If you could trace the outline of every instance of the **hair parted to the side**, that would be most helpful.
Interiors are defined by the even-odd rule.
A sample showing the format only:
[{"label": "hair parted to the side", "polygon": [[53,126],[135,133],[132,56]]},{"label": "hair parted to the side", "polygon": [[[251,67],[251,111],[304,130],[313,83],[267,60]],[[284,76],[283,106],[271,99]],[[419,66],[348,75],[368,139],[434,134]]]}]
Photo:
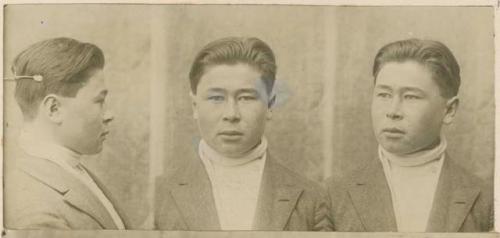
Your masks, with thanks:
[{"label": "hair parted to the side", "polygon": [[449,48],[441,42],[432,40],[412,39],[408,39],[390,43],[381,48],[378,52],[375,58],[372,72],[375,80],[380,70],[386,63],[395,62],[399,62],[414,61],[421,64],[431,72],[435,81],[439,86],[441,95],[446,98],[450,98],[456,96],[458,93],[461,81],[460,76],[460,68],[453,54]]},{"label": "hair parted to the side", "polygon": [[78,91],[87,81],[91,77],[90,73],[96,69],[103,69],[105,62],[104,55],[101,49],[93,44],[80,42],[74,39],[61,37],[46,40],[33,44],[19,54],[15,59],[13,63],[12,70],[15,75],[41,75],[44,79],[40,82],[27,78],[20,78],[16,80],[15,97],[26,120],[31,120],[36,117],[39,104],[47,95],[52,94],[68,97],[75,97]]},{"label": "hair parted to the side", "polygon": [[270,47],[263,41],[254,37],[229,37],[225,38],[219,39],[208,44],[197,54],[191,68],[189,75],[192,93],[196,94],[197,90],[197,86],[201,78],[207,69],[211,66],[226,64],[231,65],[241,63],[247,64],[254,68],[262,74],[262,79],[265,83],[267,92],[271,92],[274,84],[277,68],[274,54]]}]

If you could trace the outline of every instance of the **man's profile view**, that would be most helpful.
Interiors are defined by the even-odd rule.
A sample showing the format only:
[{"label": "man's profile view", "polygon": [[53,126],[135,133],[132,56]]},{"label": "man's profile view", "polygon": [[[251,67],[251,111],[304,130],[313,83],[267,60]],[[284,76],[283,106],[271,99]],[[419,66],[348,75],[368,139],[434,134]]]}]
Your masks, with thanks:
[{"label": "man's profile view", "polygon": [[93,175],[81,163],[82,156],[96,154],[101,151],[108,132],[108,125],[113,119],[105,104],[107,92],[102,71],[105,63],[103,52],[97,46],[68,38],[53,38],[33,44],[15,58],[12,69],[16,83],[15,98],[23,114],[23,128],[19,136],[17,157],[13,159],[14,167],[6,170],[5,199],[5,224],[7,229],[125,229],[123,221],[110,199],[110,195]]}]

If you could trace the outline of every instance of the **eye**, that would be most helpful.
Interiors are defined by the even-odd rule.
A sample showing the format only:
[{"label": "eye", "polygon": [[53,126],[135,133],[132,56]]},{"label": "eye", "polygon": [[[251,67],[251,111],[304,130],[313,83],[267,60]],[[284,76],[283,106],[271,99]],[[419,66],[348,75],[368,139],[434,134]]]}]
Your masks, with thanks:
[{"label": "eye", "polygon": [[257,97],[256,96],[248,95],[241,95],[243,96],[239,96],[238,99],[240,101],[252,101],[257,99]]},{"label": "eye", "polygon": [[220,102],[225,100],[224,96],[218,95],[211,95],[213,96],[208,96],[207,99],[211,101]]},{"label": "eye", "polygon": [[393,96],[389,93],[385,92],[380,92],[376,94],[377,97],[384,98],[390,98]]},{"label": "eye", "polygon": [[411,100],[420,99],[421,97],[416,95],[406,94],[408,95],[404,95],[404,99]]}]

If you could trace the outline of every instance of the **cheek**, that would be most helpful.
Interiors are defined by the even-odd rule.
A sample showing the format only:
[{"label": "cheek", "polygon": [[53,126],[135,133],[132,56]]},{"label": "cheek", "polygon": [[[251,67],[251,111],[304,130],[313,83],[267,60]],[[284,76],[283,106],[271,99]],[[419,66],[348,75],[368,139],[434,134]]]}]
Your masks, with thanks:
[{"label": "cheek", "polygon": [[371,110],[371,118],[374,129],[378,128],[380,123],[385,117],[386,114],[383,109],[384,108],[382,103],[374,100],[372,103]]},{"label": "cheek", "polygon": [[90,105],[81,110],[79,115],[82,125],[84,132],[82,133],[91,134],[100,133],[100,129],[101,130],[103,126],[102,117],[102,112],[101,108],[97,105]]},{"label": "cheek", "polygon": [[197,112],[198,116],[196,120],[199,125],[201,130],[204,131],[209,131],[216,130],[216,127],[218,123],[222,113],[219,107],[214,106],[201,103],[194,109]]},{"label": "cheek", "polygon": [[416,108],[408,112],[408,123],[411,128],[413,132],[420,135],[420,137],[425,137],[433,135],[440,132],[436,131],[440,128],[442,119],[441,116],[441,111],[436,108],[429,105],[427,105],[420,107]]},{"label": "cheek", "polygon": [[221,110],[223,107],[222,105],[207,103],[199,103],[196,109],[200,115],[200,116],[204,116],[205,118],[216,117],[216,115],[220,114]]},{"label": "cheek", "polygon": [[94,128],[101,128],[102,124],[101,122],[102,122],[100,115],[100,113],[93,113],[91,114],[86,116],[85,123],[87,128],[91,129]]},{"label": "cheek", "polygon": [[246,105],[241,107],[242,121],[246,126],[254,128],[259,128],[264,127],[265,124],[267,120],[267,116],[268,110],[266,106],[259,104],[255,103],[257,104],[250,105]]},{"label": "cheek", "polygon": [[[64,121],[66,124],[74,126],[79,127],[85,123],[86,119],[86,115],[85,108],[81,107],[82,106],[77,104],[75,105],[71,105],[66,113]],[[81,125],[79,126],[76,125]]]}]

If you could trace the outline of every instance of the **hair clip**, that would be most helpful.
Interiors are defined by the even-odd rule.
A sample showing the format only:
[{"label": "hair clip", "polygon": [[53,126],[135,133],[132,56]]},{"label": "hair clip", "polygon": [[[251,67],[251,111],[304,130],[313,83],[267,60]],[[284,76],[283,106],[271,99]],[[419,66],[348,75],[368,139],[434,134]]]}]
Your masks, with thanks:
[{"label": "hair clip", "polygon": [[33,79],[34,81],[41,82],[43,81],[43,76],[39,75],[27,76],[19,76],[15,75],[14,77],[10,78],[4,78],[4,80],[13,81],[20,79]]}]

